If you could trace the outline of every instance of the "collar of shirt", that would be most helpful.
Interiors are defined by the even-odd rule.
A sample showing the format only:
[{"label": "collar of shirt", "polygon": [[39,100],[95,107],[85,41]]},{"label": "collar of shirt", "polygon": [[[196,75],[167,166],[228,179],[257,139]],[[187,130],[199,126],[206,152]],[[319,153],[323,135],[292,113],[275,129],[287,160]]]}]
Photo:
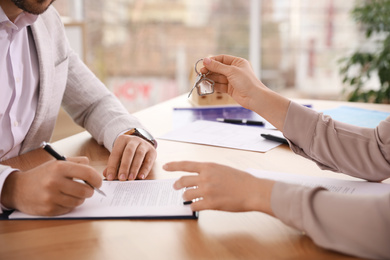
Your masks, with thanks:
[{"label": "collar of shirt", "polygon": [[38,18],[38,15],[31,14],[26,12],[21,12],[23,13],[19,14],[14,23],[11,22],[0,6],[0,25],[2,24],[6,24],[11,25],[15,28],[12,29],[19,30],[34,23]]}]

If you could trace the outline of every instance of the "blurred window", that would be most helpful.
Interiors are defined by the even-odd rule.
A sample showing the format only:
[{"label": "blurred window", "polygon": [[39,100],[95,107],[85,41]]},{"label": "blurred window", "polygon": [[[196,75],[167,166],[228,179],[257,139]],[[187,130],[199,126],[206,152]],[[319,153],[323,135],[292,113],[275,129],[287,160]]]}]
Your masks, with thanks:
[{"label": "blurred window", "polygon": [[57,0],[54,5],[64,19],[67,27],[81,26],[82,35],[71,30],[70,42],[76,46],[88,66],[126,106],[132,112],[188,92],[193,85],[193,66],[196,61],[209,55],[228,54],[243,57],[251,61],[256,73],[266,85],[277,91],[293,90],[304,97],[317,98],[335,98],[341,93],[341,81],[338,75],[338,59],[346,55],[348,50],[354,47],[358,41],[357,31],[349,13],[356,1],[316,0],[276,0],[270,1],[250,0],[94,0]]}]

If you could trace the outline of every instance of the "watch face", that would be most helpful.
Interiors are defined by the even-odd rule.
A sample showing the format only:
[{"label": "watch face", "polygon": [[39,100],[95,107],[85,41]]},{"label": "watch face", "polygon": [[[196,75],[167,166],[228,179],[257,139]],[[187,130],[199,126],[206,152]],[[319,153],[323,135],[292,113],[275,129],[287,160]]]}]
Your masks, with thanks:
[{"label": "watch face", "polygon": [[135,128],[135,132],[134,135],[139,135],[145,139],[146,139],[152,143],[155,148],[157,145],[156,141],[155,140],[151,134],[145,130],[141,128]]},{"label": "watch face", "polygon": [[136,128],[135,131],[139,133],[141,135],[150,140],[153,140],[154,139],[148,132],[141,128]]}]

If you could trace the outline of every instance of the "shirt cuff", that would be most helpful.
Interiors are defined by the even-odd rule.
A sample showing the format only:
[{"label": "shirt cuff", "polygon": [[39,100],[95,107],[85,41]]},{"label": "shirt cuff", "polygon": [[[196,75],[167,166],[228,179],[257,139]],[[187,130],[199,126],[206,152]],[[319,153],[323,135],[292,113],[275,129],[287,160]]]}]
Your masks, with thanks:
[{"label": "shirt cuff", "polygon": [[7,168],[1,172],[0,173],[0,213],[1,215],[4,211],[11,210],[11,209],[4,207],[1,203],[1,196],[3,187],[6,179],[12,172],[18,171],[20,170],[16,169],[10,167],[8,168]]}]

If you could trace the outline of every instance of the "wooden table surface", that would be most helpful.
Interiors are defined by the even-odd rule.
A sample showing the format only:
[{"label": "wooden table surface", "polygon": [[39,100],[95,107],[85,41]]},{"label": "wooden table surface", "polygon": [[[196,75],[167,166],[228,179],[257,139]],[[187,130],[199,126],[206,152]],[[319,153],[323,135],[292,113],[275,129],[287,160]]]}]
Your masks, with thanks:
[{"label": "wooden table surface", "polygon": [[[274,218],[258,212],[234,213],[215,211],[201,211],[198,220],[11,220],[0,221],[0,259],[114,259],[357,259],[352,257],[322,249],[315,245],[311,239]],[[291,152],[287,145],[280,146],[266,153],[253,152],[161,140],[158,140],[158,156],[149,179],[173,178],[181,176],[182,172],[170,173],[162,170],[162,165],[167,162],[177,160],[211,161],[242,169],[254,168],[263,170],[348,179],[353,178],[328,171],[322,171],[314,163]],[[85,155],[89,157],[93,166],[100,172],[104,170],[109,155],[108,151],[96,143],[86,131],[52,144],[56,149],[67,156]],[[172,108],[190,106],[184,95],[141,111],[135,114],[157,138],[172,129]],[[40,149],[2,163],[23,169],[28,169],[52,158]],[[295,100],[304,104],[313,104],[313,109],[325,109],[346,105],[390,112],[390,105],[380,105],[311,100]]]}]

